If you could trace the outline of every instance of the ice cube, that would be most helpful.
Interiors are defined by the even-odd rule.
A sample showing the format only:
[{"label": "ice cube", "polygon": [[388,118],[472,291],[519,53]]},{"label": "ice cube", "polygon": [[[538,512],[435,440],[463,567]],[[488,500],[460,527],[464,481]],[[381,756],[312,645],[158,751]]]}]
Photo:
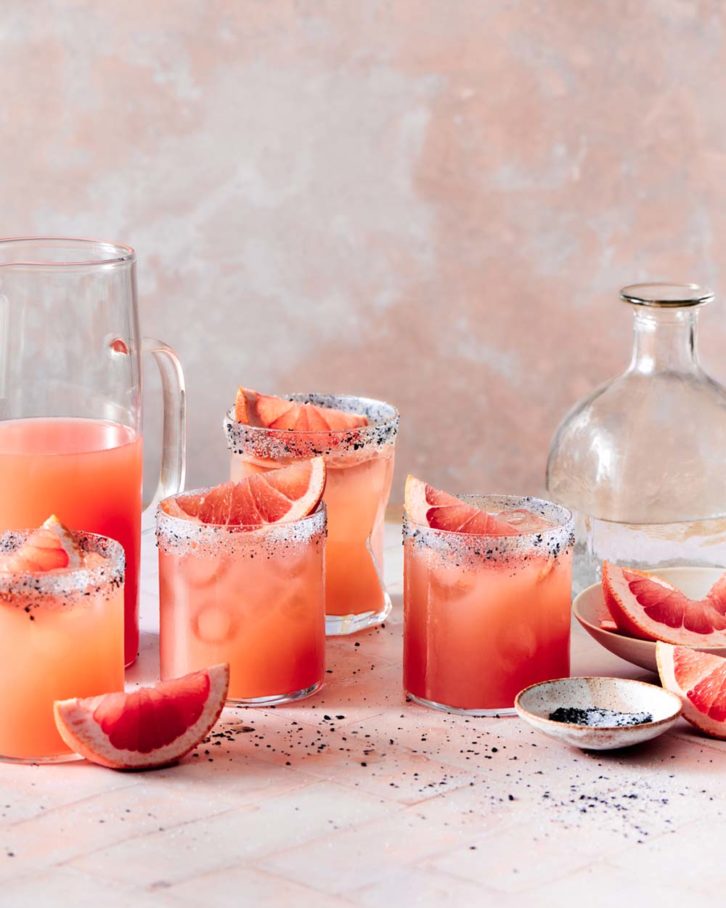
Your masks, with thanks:
[{"label": "ice cube", "polygon": [[451,601],[467,595],[473,590],[477,579],[475,571],[453,566],[432,570],[429,576],[432,597],[438,600]]},{"label": "ice cube", "polygon": [[280,609],[284,615],[286,620],[294,622],[306,620],[314,610],[315,604],[312,596],[301,591],[297,591],[278,599]]},{"label": "ice cube", "polygon": [[225,556],[201,554],[193,551],[185,555],[183,561],[183,575],[186,582],[193,587],[198,588],[209,586],[219,581],[226,571],[228,564]]},{"label": "ice cube", "polygon": [[236,633],[237,627],[237,620],[235,614],[216,603],[204,605],[197,611],[193,621],[193,630],[198,639],[205,643],[218,644],[232,640]]},{"label": "ice cube", "polygon": [[504,510],[495,515],[499,519],[505,521],[514,528],[521,534],[530,534],[539,533],[554,528],[554,523],[533,512],[526,509],[515,509],[513,510]]}]

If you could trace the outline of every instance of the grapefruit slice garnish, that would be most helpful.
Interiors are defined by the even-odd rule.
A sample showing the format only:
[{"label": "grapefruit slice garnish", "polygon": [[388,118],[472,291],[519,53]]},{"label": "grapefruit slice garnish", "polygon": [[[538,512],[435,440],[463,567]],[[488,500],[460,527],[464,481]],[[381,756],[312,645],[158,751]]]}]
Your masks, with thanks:
[{"label": "grapefruit slice garnish", "polygon": [[13,573],[36,572],[45,572],[59,570],[70,570],[80,567],[83,561],[82,554],[69,531],[56,516],[52,515],[36,530],[28,536],[24,543],[11,553],[0,557],[0,570]]},{"label": "grapefruit slice garnish", "polygon": [[505,536],[519,535],[518,529],[499,517],[495,516],[445,492],[437,489],[409,474],[405,484],[404,506],[407,515],[414,524],[452,532],[482,535]]},{"label": "grapefruit slice garnish", "polygon": [[659,578],[633,569],[603,562],[602,586],[605,602],[619,629],[642,639],[659,640],[672,644],[698,646],[706,648],[726,646],[726,575],[720,579],[703,599],[693,600],[675,587]]},{"label": "grapefruit slice garnish", "polygon": [[128,692],[116,692],[88,698],[56,701],[54,705],[55,722],[61,737],[70,748],[90,761],[106,767],[120,770],[157,768],[177,761],[201,742],[219,718],[226,699],[229,685],[229,665],[221,664],[174,679]]},{"label": "grapefruit slice garnish", "polygon": [[236,395],[234,413],[237,422],[259,427],[288,430],[299,432],[329,432],[344,431],[368,425],[368,420],[365,415],[347,412],[334,408],[320,407],[312,404],[293,401],[271,395],[266,395],[240,386]]},{"label": "grapefruit slice garnish", "polygon": [[726,658],[685,647],[656,642],[656,657],[660,679],[664,688],[678,695],[682,702],[682,716],[707,734],[719,738],[726,738]]},{"label": "grapefruit slice garnish", "polygon": [[322,456],[308,460],[301,460],[275,470],[252,475],[238,482],[225,483],[199,494],[182,494],[162,502],[162,509],[171,516],[193,518],[202,523],[226,526],[256,526],[297,520],[309,515],[317,508],[324,492],[326,480],[326,468]]}]

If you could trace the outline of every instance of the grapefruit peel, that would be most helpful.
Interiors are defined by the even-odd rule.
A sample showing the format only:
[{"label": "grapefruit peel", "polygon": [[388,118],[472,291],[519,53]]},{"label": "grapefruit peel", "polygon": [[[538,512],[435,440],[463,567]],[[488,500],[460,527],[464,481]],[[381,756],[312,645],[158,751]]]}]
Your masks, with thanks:
[{"label": "grapefruit peel", "polygon": [[51,515],[40,527],[31,533],[17,549],[0,557],[0,571],[16,573],[45,573],[51,571],[76,569],[82,566],[82,554],[69,531],[55,515]]},{"label": "grapefruit peel", "polygon": [[693,600],[672,585],[655,576],[629,568],[603,562],[602,575],[602,586],[604,601],[619,630],[641,639],[706,648],[726,646],[726,575],[719,579],[703,599]]},{"label": "grapefruit peel", "polygon": [[60,735],[69,748],[89,761],[108,768],[120,770],[140,770],[161,768],[177,762],[203,740],[217,721],[225,704],[229,686],[229,665],[221,664],[185,676],[128,692],[118,691],[94,697],[62,700],[54,702],[54,717]]},{"label": "grapefruit peel", "polygon": [[409,474],[405,484],[404,505],[406,514],[414,524],[441,530],[465,534],[497,536],[513,536],[520,535],[519,531],[504,520],[474,506],[450,494],[435,488],[419,479]]},{"label": "grapefruit peel", "polygon": [[161,503],[162,510],[170,516],[195,520],[200,523],[221,526],[256,526],[290,522],[304,518],[316,509],[324,493],[327,478],[325,462],[321,456],[310,460],[300,461],[264,473],[254,474],[238,482],[228,482],[199,493],[180,494]]},{"label": "grapefruit peel", "polygon": [[237,422],[253,426],[277,430],[320,433],[347,431],[369,425],[366,416],[337,409],[319,406],[270,395],[265,395],[251,389],[239,387],[236,394],[234,410],[234,416]]},{"label": "grapefruit peel", "polygon": [[682,715],[690,723],[706,734],[715,738],[726,739],[726,659],[717,655],[658,641],[656,645],[656,658],[660,679],[664,688],[680,697],[682,704]]}]

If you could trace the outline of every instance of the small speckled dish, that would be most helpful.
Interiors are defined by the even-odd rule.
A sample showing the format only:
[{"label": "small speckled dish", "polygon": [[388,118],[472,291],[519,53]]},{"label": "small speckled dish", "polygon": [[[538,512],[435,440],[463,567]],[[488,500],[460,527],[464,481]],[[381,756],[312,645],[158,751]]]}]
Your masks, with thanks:
[{"label": "small speckled dish", "polygon": [[[534,728],[555,739],[582,749],[593,750],[606,750],[627,747],[656,737],[672,726],[680,715],[681,705],[677,696],[654,685],[634,680],[602,677],[575,677],[537,683],[523,690],[516,696],[515,709],[519,716]],[[590,726],[553,721],[547,717],[559,707],[598,708],[630,713],[647,712],[653,716],[653,720],[639,725],[623,726]]]},{"label": "small speckled dish", "polygon": [[[611,631],[601,628],[600,621],[612,618],[603,599],[601,584],[597,583],[580,592],[573,602],[573,612],[580,625],[604,648],[628,662],[656,673],[655,642],[636,638],[616,631]],[[651,572],[681,590],[690,598],[702,598],[722,575],[724,571],[719,568],[697,567],[674,567],[661,569]],[[720,656],[726,656],[726,648],[703,649]]]}]

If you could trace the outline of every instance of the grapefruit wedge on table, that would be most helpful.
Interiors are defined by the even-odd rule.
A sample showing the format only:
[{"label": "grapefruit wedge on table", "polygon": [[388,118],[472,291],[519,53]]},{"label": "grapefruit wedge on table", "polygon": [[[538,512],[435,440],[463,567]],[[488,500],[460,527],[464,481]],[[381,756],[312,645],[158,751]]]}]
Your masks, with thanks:
[{"label": "grapefruit wedge on table", "polygon": [[435,529],[468,534],[503,536],[508,535],[519,535],[520,531],[500,516],[496,516],[478,508],[446,492],[440,490],[409,474],[406,480],[405,489],[405,511],[413,523]]},{"label": "grapefruit wedge on table", "polygon": [[0,570],[13,573],[36,572],[44,572],[56,570],[70,570],[80,567],[82,563],[82,554],[69,531],[53,514],[44,522],[42,526],[29,535],[25,542],[14,551],[0,556]]},{"label": "grapefruit wedge on table", "polygon": [[726,573],[722,576],[703,599],[693,600],[672,585],[654,576],[633,569],[603,562],[602,586],[605,603],[619,629],[641,639],[658,640],[676,645],[686,645],[707,648],[726,646]]},{"label": "grapefruit wedge on table", "polygon": [[124,770],[158,768],[174,763],[200,743],[215,724],[225,703],[229,685],[229,665],[222,664],[178,678],[128,692],[116,692],[89,698],[55,701],[54,708],[56,726],[65,743],[74,751],[90,761],[109,768]]},{"label": "grapefruit wedge on table", "polygon": [[273,429],[281,429],[299,432],[328,432],[343,431],[368,425],[368,418],[363,415],[291,400],[271,395],[266,395],[240,386],[237,392],[235,402],[234,413],[236,421],[249,425]]},{"label": "grapefruit wedge on table", "polygon": [[252,475],[238,482],[227,482],[199,494],[180,494],[161,503],[162,509],[171,516],[191,518],[203,523],[225,526],[255,526],[292,521],[303,518],[314,511],[322,498],[326,481],[326,468],[322,456],[308,460],[301,460],[275,470]]},{"label": "grapefruit wedge on table", "polygon": [[659,674],[663,687],[679,696],[682,702],[682,715],[692,724],[709,735],[719,738],[726,738],[726,658],[685,647],[656,642],[656,656]]}]

